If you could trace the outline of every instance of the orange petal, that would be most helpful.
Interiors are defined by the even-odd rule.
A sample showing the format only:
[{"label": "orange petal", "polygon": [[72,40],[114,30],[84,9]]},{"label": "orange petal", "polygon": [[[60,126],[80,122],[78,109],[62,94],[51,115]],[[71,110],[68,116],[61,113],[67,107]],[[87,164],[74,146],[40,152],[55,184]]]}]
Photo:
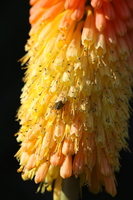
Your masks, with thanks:
[{"label": "orange petal", "polygon": [[126,0],[126,3],[128,7],[132,10],[133,10],[133,1],[129,0]]},{"label": "orange petal", "polygon": [[116,46],[117,42],[117,39],[113,28],[113,24],[109,21],[107,23],[107,27],[105,31],[105,38],[108,44],[111,45]]},{"label": "orange petal", "polygon": [[29,129],[26,136],[27,136],[28,140],[31,141],[35,139],[36,137],[37,139],[36,130],[35,132],[35,127],[30,129]]},{"label": "orange petal", "polygon": [[40,2],[39,2],[33,6],[32,7],[30,10],[30,15],[29,20],[31,24],[34,24],[42,15],[44,12],[44,8],[43,10],[40,6]]},{"label": "orange petal", "polygon": [[115,15],[114,10],[112,6],[113,5],[107,2],[103,2],[103,9],[105,17],[107,20],[114,20],[115,19]]},{"label": "orange petal", "polygon": [[108,159],[107,161],[107,156],[106,155],[102,150],[102,155],[100,161],[100,167],[99,165],[101,173],[105,176],[108,177],[111,175],[112,175],[113,172],[112,171],[111,164],[110,166]]},{"label": "orange petal", "polygon": [[65,3],[64,7],[66,8],[64,9],[74,9],[76,6],[78,2],[79,4],[79,0],[78,1],[76,0],[66,0]]},{"label": "orange petal", "polygon": [[98,30],[99,32],[100,30],[100,32],[104,30],[106,26],[106,21],[103,10],[104,9],[100,8],[98,9],[94,9],[95,15],[95,25]]},{"label": "orange petal", "polygon": [[31,154],[25,167],[25,168],[29,170],[35,167],[36,159],[36,158],[35,154]]},{"label": "orange petal", "polygon": [[92,152],[88,158],[88,160],[87,164],[88,168],[92,171],[96,163],[97,156],[96,151],[96,147]]},{"label": "orange petal", "polygon": [[29,154],[27,152],[23,152],[20,159],[20,163],[22,166],[26,165],[27,162],[29,158]]},{"label": "orange petal", "polygon": [[76,6],[76,10],[75,8],[74,11],[71,16],[72,19],[78,21],[82,19],[84,12],[84,10],[85,0],[81,0],[83,1],[79,1],[79,3],[77,7]]},{"label": "orange petal", "polygon": [[50,160],[51,165],[56,166],[58,166],[62,164],[64,159],[64,157],[61,151],[57,151],[55,154],[51,155]]},{"label": "orange petal", "polygon": [[104,180],[106,191],[114,197],[116,195],[117,191],[116,190],[116,186],[114,180],[114,176],[113,175],[110,177],[104,177]]},{"label": "orange petal", "polygon": [[117,35],[118,35],[122,36],[126,34],[127,30],[127,28],[125,22],[118,16],[120,15],[116,15],[116,17],[114,21],[113,22],[114,29]]},{"label": "orange petal", "polygon": [[82,135],[81,130],[81,122],[79,118],[79,116],[76,116],[78,117],[74,117],[76,118],[74,119],[72,124],[71,125],[70,131],[70,135],[74,135],[73,134],[77,136],[77,137],[81,137],[81,133]]},{"label": "orange petal", "polygon": [[29,176],[29,171],[26,169],[22,174],[22,179],[24,180],[28,180],[29,179],[28,174]]},{"label": "orange petal", "polygon": [[48,9],[46,11],[42,17],[43,22],[45,20],[52,19],[56,16],[63,10],[64,6],[64,2],[60,2],[56,3],[56,4],[52,6]]},{"label": "orange petal", "polygon": [[100,192],[101,190],[101,185],[99,179],[99,174],[96,166],[95,166],[92,172],[91,177],[91,185],[89,185],[89,190],[94,193],[96,194]]},{"label": "orange petal", "polygon": [[128,46],[129,51],[131,52],[133,49],[132,41],[129,39],[133,37],[128,34],[125,34],[124,38]]},{"label": "orange petal", "polygon": [[70,29],[70,28],[73,23],[73,21],[71,17],[72,11],[70,10],[68,10],[62,18],[62,19],[59,25],[59,29],[63,31]]},{"label": "orange petal", "polygon": [[119,37],[118,40],[118,44],[117,49],[118,53],[123,55],[124,53],[129,54],[129,51],[128,46],[125,39],[123,37]]},{"label": "orange petal", "polygon": [[38,1],[40,0],[30,0],[30,5],[33,5]]},{"label": "orange petal", "polygon": [[72,156],[66,156],[62,165],[60,169],[60,176],[63,178],[69,178],[72,174]]},{"label": "orange petal", "polygon": [[73,165],[73,173],[76,175],[78,175],[82,173],[84,169],[84,157],[83,150],[81,149],[79,149],[78,153],[74,156]]},{"label": "orange petal", "polygon": [[49,168],[49,164],[50,163],[46,162],[42,164],[38,169],[35,176],[35,183],[38,183],[44,180]]},{"label": "orange petal", "polygon": [[25,151],[29,151],[35,148],[34,147],[35,140],[30,142],[28,141],[23,142],[22,146],[22,150]]},{"label": "orange petal", "polygon": [[125,1],[118,0],[114,0],[116,1],[113,1],[113,3],[119,15],[122,19],[128,19],[131,15],[130,11]]},{"label": "orange petal", "polygon": [[82,33],[82,43],[83,45],[87,44],[89,49],[91,45],[92,43],[93,45],[94,40],[95,42],[96,34],[96,30],[94,21],[94,17],[93,12],[91,8],[92,7],[87,7],[87,15],[84,25]]},{"label": "orange petal", "polygon": [[69,156],[74,154],[74,142],[70,139],[65,138],[63,144],[62,149],[62,153],[65,155]]},{"label": "orange petal", "polygon": [[133,30],[133,16],[131,17],[127,20],[126,19],[126,24],[127,28]]},{"label": "orange petal", "polygon": [[[58,139],[56,140],[60,141],[59,140],[63,140],[63,139],[65,128],[66,127],[64,123],[63,122],[59,122],[55,127],[53,137],[54,135],[54,140]],[[61,139],[59,139],[59,138],[60,138]]]},{"label": "orange petal", "polygon": [[40,4],[41,6],[41,7],[45,8],[49,8],[54,5],[57,1],[58,0],[41,0]]},{"label": "orange petal", "polygon": [[102,6],[103,2],[103,0],[91,0],[91,4],[93,8],[100,8]]}]

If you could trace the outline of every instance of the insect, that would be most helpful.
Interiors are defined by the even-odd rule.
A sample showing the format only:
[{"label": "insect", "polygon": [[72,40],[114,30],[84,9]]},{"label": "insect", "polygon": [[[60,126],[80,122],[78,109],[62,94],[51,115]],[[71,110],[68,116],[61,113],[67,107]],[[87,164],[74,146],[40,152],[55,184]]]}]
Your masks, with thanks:
[{"label": "insect", "polygon": [[59,110],[66,104],[60,100],[61,101],[59,101],[54,104],[54,108],[57,110]]}]

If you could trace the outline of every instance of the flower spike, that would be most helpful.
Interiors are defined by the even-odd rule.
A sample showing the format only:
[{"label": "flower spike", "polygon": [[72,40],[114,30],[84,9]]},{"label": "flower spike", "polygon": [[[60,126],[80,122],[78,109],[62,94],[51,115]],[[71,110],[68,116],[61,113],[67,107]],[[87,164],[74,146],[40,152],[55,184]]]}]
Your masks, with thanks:
[{"label": "flower spike", "polygon": [[67,179],[76,177],[81,188],[86,183],[91,192],[97,193],[102,191],[104,186],[106,192],[115,197],[116,191],[115,171],[119,171],[120,166],[119,161],[119,152],[123,149],[128,149],[127,139],[128,137],[128,120],[130,116],[130,109],[129,102],[132,96],[133,74],[133,0],[70,0],[30,0],[31,7],[29,20],[31,25],[31,29],[29,33],[30,37],[25,47],[27,53],[21,60],[23,65],[27,64],[27,70],[24,79],[25,84],[22,90],[21,103],[17,116],[21,126],[17,134],[17,141],[21,143],[20,149],[15,155],[20,163],[20,167],[17,171],[22,173],[22,178],[25,180],[34,178],[35,183],[40,183],[38,191],[44,192],[46,187],[48,191],[52,190],[52,184],[55,179],[54,194],[54,200],[60,200],[61,192],[61,186]]}]

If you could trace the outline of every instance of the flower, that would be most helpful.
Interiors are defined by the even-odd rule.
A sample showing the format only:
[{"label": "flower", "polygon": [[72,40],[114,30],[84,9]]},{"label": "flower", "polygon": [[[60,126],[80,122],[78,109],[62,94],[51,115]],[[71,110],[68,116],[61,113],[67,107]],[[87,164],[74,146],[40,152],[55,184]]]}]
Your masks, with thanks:
[{"label": "flower", "polygon": [[21,127],[17,135],[17,141],[22,143],[19,150],[15,155],[20,162],[20,167],[18,171],[22,173],[22,178],[25,180],[34,178],[35,183],[41,183],[39,189],[44,193],[45,188],[51,191],[53,179],[56,179],[55,186],[55,198],[59,199],[61,178],[67,178],[73,175],[80,178],[80,186],[87,184],[90,191],[96,193],[100,192],[103,185],[106,191],[113,196],[116,194],[115,177],[115,172],[119,170],[119,150],[128,148],[127,140],[128,136],[128,122],[130,111],[129,102],[132,96],[133,72],[133,0],[46,0],[30,0],[31,7],[29,20],[31,24],[30,37],[26,45],[27,54],[22,59],[22,64],[27,63],[27,69],[24,80],[25,84],[22,91],[21,100],[21,106],[18,112],[18,117]]}]

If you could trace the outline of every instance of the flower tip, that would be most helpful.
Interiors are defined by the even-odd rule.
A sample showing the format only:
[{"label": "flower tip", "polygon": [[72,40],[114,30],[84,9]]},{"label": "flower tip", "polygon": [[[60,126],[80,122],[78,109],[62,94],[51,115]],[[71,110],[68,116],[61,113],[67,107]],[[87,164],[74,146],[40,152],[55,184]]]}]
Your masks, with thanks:
[{"label": "flower tip", "polygon": [[96,27],[99,32],[102,32],[105,28],[106,27],[102,24],[100,24],[97,26]]},{"label": "flower tip", "polygon": [[29,174],[28,170],[25,170],[23,174],[22,172],[22,176],[21,174],[23,180],[25,181],[29,179],[28,176],[28,172]]},{"label": "flower tip", "polygon": [[95,23],[97,30],[101,32],[105,29],[106,25],[106,21],[103,10],[102,8],[98,8],[100,9],[95,9]]},{"label": "flower tip", "polygon": [[97,9],[101,7],[103,3],[103,1],[101,0],[91,0],[91,5],[93,8],[97,8]]},{"label": "flower tip", "polygon": [[107,192],[113,197],[117,194],[116,185],[115,186],[114,176],[113,175],[109,177],[104,177],[105,187]]},{"label": "flower tip", "polygon": [[74,8],[76,1],[74,0],[66,0],[65,3],[64,7],[66,8],[64,9],[70,9]]}]

